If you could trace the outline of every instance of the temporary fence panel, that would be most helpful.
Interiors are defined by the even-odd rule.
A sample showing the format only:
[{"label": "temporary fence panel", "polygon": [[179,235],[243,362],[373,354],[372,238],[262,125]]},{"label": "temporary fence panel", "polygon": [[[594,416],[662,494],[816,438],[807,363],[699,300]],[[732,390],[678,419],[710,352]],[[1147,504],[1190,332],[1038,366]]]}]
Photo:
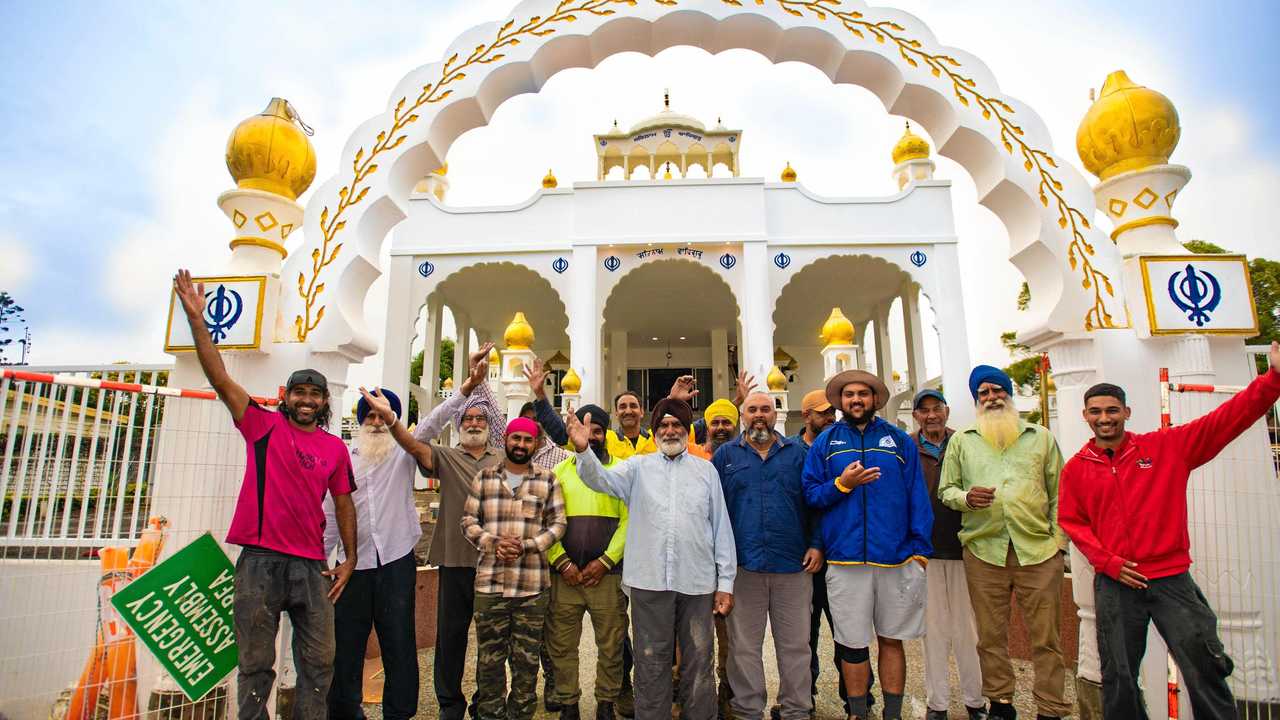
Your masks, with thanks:
[{"label": "temporary fence panel", "polygon": [[64,717],[69,710],[96,717],[85,703],[96,687],[103,712],[115,698],[114,718],[129,713],[123,695],[135,696],[141,713],[154,703],[160,711],[147,717],[225,717],[234,704],[231,686],[218,687],[201,703],[190,702],[165,680],[147,650],[123,637],[107,602],[112,590],[132,577],[113,560],[154,551],[147,538],[148,518],[164,518],[163,556],[179,550],[207,531],[224,538],[243,476],[245,445],[222,404],[209,392],[167,388],[167,366],[114,365],[110,366],[0,369],[0,611],[0,717],[12,719]]},{"label": "temporary fence panel", "polygon": [[[1276,415],[1273,407],[1270,413],[1230,444],[1215,461],[1193,473],[1188,491],[1188,514],[1193,562],[1191,573],[1217,613],[1220,636],[1236,668],[1228,681],[1242,708],[1240,717],[1252,720],[1280,718],[1273,710],[1280,699],[1280,575],[1280,490],[1274,453],[1259,453],[1259,447],[1275,448]],[[1167,371],[1161,370],[1162,422],[1165,426],[1185,424],[1210,412],[1244,388],[1169,382]],[[1182,718],[1192,717],[1185,685],[1175,676],[1170,679],[1170,694],[1178,693]],[[1250,348],[1250,362],[1261,352],[1265,363],[1265,349]],[[1171,707],[1171,717],[1179,717]]]}]

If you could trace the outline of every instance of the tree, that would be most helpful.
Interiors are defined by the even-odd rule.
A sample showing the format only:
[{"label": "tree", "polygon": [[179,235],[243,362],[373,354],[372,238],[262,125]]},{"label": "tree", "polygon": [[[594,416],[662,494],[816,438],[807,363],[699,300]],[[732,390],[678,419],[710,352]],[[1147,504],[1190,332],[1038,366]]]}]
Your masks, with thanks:
[{"label": "tree", "polygon": [[[453,377],[454,341],[448,338],[442,338],[440,345],[439,379],[441,384],[447,379]],[[423,373],[425,361],[425,352],[421,351],[412,358],[410,369],[410,384],[419,384]],[[405,416],[416,421],[419,413],[416,399],[411,392],[409,399],[409,406]],[[460,384],[459,380],[455,379],[455,384]]]},{"label": "tree", "polygon": [[[25,311],[23,307],[18,305],[8,292],[0,291],[0,364],[10,364],[5,354],[6,349],[14,342],[15,338],[5,336],[16,329],[11,330],[11,326],[18,323],[26,324],[23,315]],[[23,337],[18,343],[25,345],[26,341],[25,332]]]}]

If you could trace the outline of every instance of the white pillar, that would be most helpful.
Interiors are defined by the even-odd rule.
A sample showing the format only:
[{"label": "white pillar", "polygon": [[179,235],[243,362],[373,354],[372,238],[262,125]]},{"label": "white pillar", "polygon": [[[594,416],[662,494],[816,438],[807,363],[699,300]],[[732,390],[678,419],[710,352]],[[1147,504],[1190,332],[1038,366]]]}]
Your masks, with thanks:
[{"label": "white pillar", "polygon": [[464,378],[469,374],[470,370],[467,366],[471,349],[469,340],[471,331],[469,318],[451,307],[456,331],[453,360],[453,376],[455,389],[460,388]]},{"label": "white pillar", "polygon": [[[628,351],[628,340],[626,331],[613,330],[610,335],[610,356],[611,380],[607,398],[604,398],[606,405],[611,405],[612,398],[627,389]],[[612,412],[612,407],[605,408]],[[639,392],[639,388],[634,389]]]},{"label": "white pillar", "polygon": [[970,357],[958,259],[955,243],[934,245],[930,251],[937,292],[935,298],[945,299],[934,302],[933,307],[939,339],[943,384],[951,411],[951,425],[957,429],[967,427],[975,419],[974,404],[967,390],[968,378],[973,366]]},{"label": "white pillar", "polygon": [[875,307],[874,316],[876,373],[887,386],[892,387],[893,359],[888,321],[891,304],[891,299]]},{"label": "white pillar", "polygon": [[[417,318],[415,312],[419,306],[409,296],[412,279],[416,274],[414,258],[408,256],[391,256],[389,272],[389,299],[385,327],[381,387],[390,389],[402,398],[408,398],[409,368],[412,359],[411,344]],[[428,340],[427,349],[431,348]]]},{"label": "white pillar", "polygon": [[731,389],[735,382],[735,378],[730,377],[728,351],[727,328],[711,328],[712,385],[711,391],[714,399],[731,397]]},{"label": "white pillar", "polygon": [[910,387],[913,393],[919,391],[927,379],[927,372],[925,365],[922,328],[920,315],[919,292],[914,283],[908,283],[901,296],[901,303]]},{"label": "white pillar", "polygon": [[[440,370],[441,339],[443,306],[443,301],[437,298],[428,301],[424,340],[424,357],[423,374],[419,385],[426,391],[427,405],[419,409],[424,413],[435,404],[440,388],[439,374]],[[455,387],[459,381],[455,378]]]},{"label": "white pillar", "polygon": [[604,386],[601,368],[600,337],[601,317],[597,286],[597,252],[595,246],[574,246],[569,272],[573,281],[567,301],[569,320],[568,332],[570,344],[571,365],[576,369],[582,381],[581,402],[599,404]]},{"label": "white pillar", "polygon": [[768,274],[769,261],[767,244],[763,242],[748,242],[743,244],[739,293],[740,321],[744,331],[738,338],[740,351],[740,369],[752,373],[760,383],[764,380],[772,366],[773,342],[772,300]]}]

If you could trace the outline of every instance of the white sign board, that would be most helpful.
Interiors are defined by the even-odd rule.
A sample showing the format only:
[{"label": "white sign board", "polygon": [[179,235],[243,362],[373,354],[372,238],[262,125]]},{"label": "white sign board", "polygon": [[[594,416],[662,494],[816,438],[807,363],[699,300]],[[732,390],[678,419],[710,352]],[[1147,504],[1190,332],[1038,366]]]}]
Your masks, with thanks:
[{"label": "white sign board", "polygon": [[[204,284],[205,306],[203,318],[214,343],[221,349],[256,349],[260,346],[266,282],[266,276],[192,278],[193,284]],[[171,290],[165,352],[193,351],[194,344],[188,320],[175,291]]]},{"label": "white sign board", "polygon": [[1152,334],[1194,333],[1256,335],[1258,331],[1256,312],[1246,258],[1239,255],[1187,255],[1175,256],[1141,257],[1140,261],[1149,321]]}]

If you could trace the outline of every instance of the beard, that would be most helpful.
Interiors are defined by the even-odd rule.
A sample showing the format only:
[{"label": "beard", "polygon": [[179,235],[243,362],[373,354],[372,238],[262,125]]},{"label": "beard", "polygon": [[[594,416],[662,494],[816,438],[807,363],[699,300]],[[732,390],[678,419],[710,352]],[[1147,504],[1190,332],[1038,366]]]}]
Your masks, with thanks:
[{"label": "beard", "polygon": [[489,429],[469,429],[463,431],[460,436],[459,443],[465,449],[473,449],[482,448],[488,444],[489,440]]},{"label": "beard", "polygon": [[531,452],[521,447],[512,447],[506,449],[506,458],[512,463],[516,465],[523,465],[529,462],[531,456]]},{"label": "beard", "polygon": [[733,431],[729,430],[724,430],[711,433],[710,436],[710,443],[713,451],[732,440],[733,438]]},{"label": "beard", "polygon": [[662,453],[669,457],[675,457],[686,450],[687,442],[686,437],[678,437],[670,439],[659,439],[659,447]]},{"label": "beard", "polygon": [[590,448],[593,453],[602,464],[607,463],[609,458],[607,442],[603,440],[597,442],[593,440],[588,443]]},{"label": "beard", "polygon": [[387,459],[396,445],[394,438],[385,428],[375,428],[371,426],[365,425],[360,427],[356,439],[356,447],[360,457],[371,466],[380,465]]},{"label": "beard", "polygon": [[990,443],[995,448],[1002,451],[1011,446],[1017,439],[1019,435],[1019,416],[1015,407],[1010,403],[1006,402],[1000,408],[989,408],[981,404],[977,405],[977,427],[980,435]]},{"label": "beard", "polygon": [[762,425],[754,424],[747,430],[747,436],[749,441],[754,444],[761,445],[768,442],[772,439],[772,429]]}]

